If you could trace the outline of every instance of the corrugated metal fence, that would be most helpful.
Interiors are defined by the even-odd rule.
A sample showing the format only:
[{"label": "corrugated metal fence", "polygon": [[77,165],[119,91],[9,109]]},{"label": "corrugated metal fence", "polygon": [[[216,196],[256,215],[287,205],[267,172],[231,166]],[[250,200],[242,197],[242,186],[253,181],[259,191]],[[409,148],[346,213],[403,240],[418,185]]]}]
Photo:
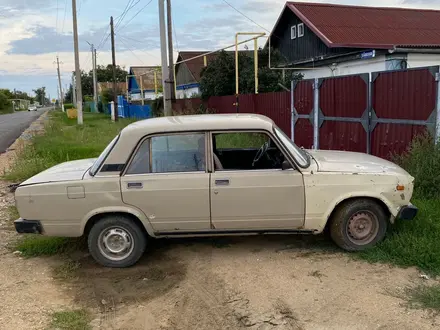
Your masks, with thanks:
[{"label": "corrugated metal fence", "polygon": [[[380,72],[366,74],[298,81],[293,83],[291,92],[283,92],[246,95],[239,95],[240,113],[256,113],[265,115],[273,119],[275,123],[294,139],[295,143],[306,148],[314,148],[354,151],[370,153],[387,159],[391,154],[403,152],[415,135],[422,133],[427,129],[433,133],[435,131],[438,102],[438,78],[439,67],[429,67],[408,70]],[[185,113],[185,109],[195,109],[202,105],[215,113],[236,113],[235,96],[210,97],[206,102],[199,99],[188,99],[178,100],[175,106],[175,111]]]}]

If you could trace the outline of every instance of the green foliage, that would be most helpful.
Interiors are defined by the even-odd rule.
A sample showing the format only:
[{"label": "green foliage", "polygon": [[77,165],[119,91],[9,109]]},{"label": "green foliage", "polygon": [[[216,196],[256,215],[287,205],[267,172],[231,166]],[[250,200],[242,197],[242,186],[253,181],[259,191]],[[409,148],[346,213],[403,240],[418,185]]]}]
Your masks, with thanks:
[{"label": "green foliage", "polygon": [[52,314],[52,319],[51,324],[49,329],[64,330],[88,330],[93,328],[90,326],[91,316],[86,310],[80,309],[78,310],[68,311],[56,312]]},{"label": "green foliage", "polygon": [[65,102],[64,107],[65,110],[75,108],[75,105],[72,103],[66,103]]},{"label": "green foliage", "polygon": [[407,151],[401,155],[395,155],[392,160],[395,162],[415,177],[415,185],[414,196],[418,198],[440,198],[440,146],[434,144],[434,138],[428,134],[417,136],[411,143]]},{"label": "green foliage", "polygon": [[12,108],[12,104],[7,93],[2,90],[0,90],[0,113],[5,112],[11,112]]},{"label": "green foliage", "polygon": [[[200,84],[200,88],[203,98],[207,98],[211,96],[235,95],[235,58],[232,52],[221,51],[218,55],[202,72],[202,76]],[[275,70],[269,69],[268,64],[269,53],[268,48],[259,50],[259,64],[258,68],[259,88],[259,93],[280,91],[283,90],[279,84],[290,86],[290,79],[292,78],[297,80],[303,77],[297,73],[292,77],[288,75],[283,79],[281,70]],[[239,82],[240,94],[245,94],[254,93],[255,86],[254,60],[251,52],[239,52]],[[279,66],[284,61],[278,50],[271,50],[271,66]]]},{"label": "green foliage", "polygon": [[34,93],[36,94],[35,99],[38,102],[42,105],[44,105],[46,101],[46,87],[43,86],[43,87],[38,88],[33,90]]},{"label": "green foliage", "polygon": [[46,129],[46,134],[33,137],[32,143],[25,148],[21,155],[13,165],[11,170],[5,174],[5,178],[17,182],[24,180],[50,167],[63,162],[79,159],[92,158],[97,157],[107,145],[119,132],[124,127],[134,121],[129,119],[121,119],[116,123],[112,123],[108,116],[101,114],[88,114],[83,126],[76,126],[76,119],[68,119],[64,112],[54,112],[51,116],[51,120]]},{"label": "green foliage", "polygon": [[159,97],[155,99],[154,99],[151,104],[151,109],[153,117],[159,117],[163,116],[164,105],[163,102],[163,97]]}]

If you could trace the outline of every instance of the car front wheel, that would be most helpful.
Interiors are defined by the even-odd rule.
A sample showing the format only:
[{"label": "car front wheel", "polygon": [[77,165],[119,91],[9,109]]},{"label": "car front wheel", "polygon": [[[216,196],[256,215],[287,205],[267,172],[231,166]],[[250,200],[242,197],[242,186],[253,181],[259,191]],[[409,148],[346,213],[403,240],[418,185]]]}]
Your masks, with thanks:
[{"label": "car front wheel", "polygon": [[356,199],[358,200],[349,201],[341,205],[335,212],[330,220],[330,234],[334,242],[343,249],[349,251],[359,251],[367,249],[373,246],[384,239],[387,230],[388,220],[387,215],[383,207],[373,200],[367,199]]},{"label": "car front wheel", "polygon": [[114,215],[105,217],[92,226],[88,236],[88,246],[90,253],[95,260],[102,265],[108,267],[122,268],[134,265],[142,256],[146,247],[146,236],[143,230],[131,219],[117,215]]}]

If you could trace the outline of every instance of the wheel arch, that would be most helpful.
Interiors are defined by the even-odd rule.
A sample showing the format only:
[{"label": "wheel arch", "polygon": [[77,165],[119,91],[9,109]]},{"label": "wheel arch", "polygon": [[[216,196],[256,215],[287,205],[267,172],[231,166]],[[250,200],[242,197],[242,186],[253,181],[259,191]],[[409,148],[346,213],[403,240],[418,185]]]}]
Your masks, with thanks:
[{"label": "wheel arch", "polygon": [[386,199],[376,196],[358,195],[353,196],[347,196],[343,198],[338,199],[337,201],[331,209],[325,216],[326,222],[325,226],[324,231],[327,231],[331,221],[332,217],[338,210],[338,209],[342,207],[347,203],[351,202],[355,200],[360,200],[364,199],[373,201],[382,207],[386,214],[391,217],[392,213],[391,210],[392,208],[390,203]]},{"label": "wheel arch", "polygon": [[143,229],[147,235],[154,237],[154,232],[149,220],[141,211],[131,208],[115,208],[111,207],[92,211],[87,214],[82,221],[82,225],[81,229],[83,235],[87,236],[94,224],[103,218],[110,215],[117,215],[124,216],[130,219],[136,223],[139,227]]}]

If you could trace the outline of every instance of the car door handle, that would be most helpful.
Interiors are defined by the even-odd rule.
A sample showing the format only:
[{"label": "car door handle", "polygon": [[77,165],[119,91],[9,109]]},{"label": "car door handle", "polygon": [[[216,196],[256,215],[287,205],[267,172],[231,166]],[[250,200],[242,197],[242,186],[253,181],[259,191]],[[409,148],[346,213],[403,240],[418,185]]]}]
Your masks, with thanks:
[{"label": "car door handle", "polygon": [[220,185],[229,185],[230,182],[229,179],[219,179],[215,180],[215,185],[219,186]]},{"label": "car door handle", "polygon": [[139,189],[143,188],[143,186],[142,182],[128,182],[127,185],[127,189]]}]

